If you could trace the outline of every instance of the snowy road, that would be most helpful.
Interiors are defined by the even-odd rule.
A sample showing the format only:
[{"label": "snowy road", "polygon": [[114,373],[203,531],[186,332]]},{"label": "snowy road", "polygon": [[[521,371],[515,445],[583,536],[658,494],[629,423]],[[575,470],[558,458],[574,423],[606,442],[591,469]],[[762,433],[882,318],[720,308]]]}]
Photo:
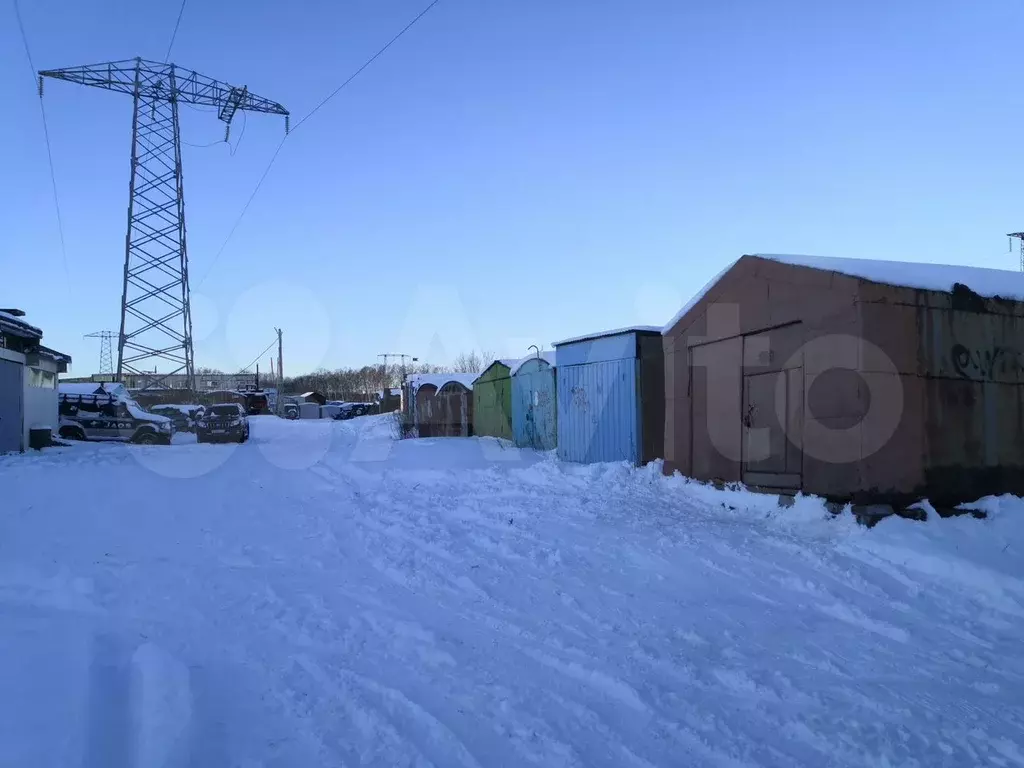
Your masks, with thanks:
[{"label": "snowy road", "polygon": [[264,416],[253,420],[251,442],[242,446],[181,444],[165,447],[86,445],[0,460],[0,765],[7,766],[576,766],[1024,766],[1024,504],[992,501],[989,520],[965,518],[922,524],[890,519],[869,532],[842,518],[826,522],[814,501],[770,513],[771,500],[716,492],[620,466],[577,467],[473,439],[392,442],[382,417],[340,422],[286,422]]}]

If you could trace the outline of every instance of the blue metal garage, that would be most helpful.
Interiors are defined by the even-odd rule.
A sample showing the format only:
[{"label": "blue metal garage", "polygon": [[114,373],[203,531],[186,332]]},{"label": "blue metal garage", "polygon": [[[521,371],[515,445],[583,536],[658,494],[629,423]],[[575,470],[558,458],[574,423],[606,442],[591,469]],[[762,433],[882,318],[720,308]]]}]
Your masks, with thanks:
[{"label": "blue metal garage", "polygon": [[613,330],[555,343],[558,363],[557,412],[557,447],[559,459],[585,463],[624,461],[639,465],[662,456],[664,436],[664,363],[661,329],[647,326]]},{"label": "blue metal garage", "polygon": [[514,442],[519,447],[545,451],[554,449],[557,444],[557,415],[555,353],[550,352],[520,360],[511,370],[512,392],[512,429]]}]

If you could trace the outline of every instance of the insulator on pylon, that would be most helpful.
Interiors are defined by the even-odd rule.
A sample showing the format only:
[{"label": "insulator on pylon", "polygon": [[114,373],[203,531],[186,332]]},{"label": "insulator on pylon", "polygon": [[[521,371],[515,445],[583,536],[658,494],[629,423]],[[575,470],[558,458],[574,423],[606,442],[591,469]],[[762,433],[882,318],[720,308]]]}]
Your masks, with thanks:
[{"label": "insulator on pylon", "polygon": [[285,118],[285,128],[286,136],[290,131],[290,115],[286,115]]},{"label": "insulator on pylon", "polygon": [[230,123],[227,123],[225,127],[225,133],[224,142],[228,142],[229,138],[230,130]]},{"label": "insulator on pylon", "polygon": [[38,79],[38,92],[40,99],[43,95],[43,89],[44,79],[41,74]]}]

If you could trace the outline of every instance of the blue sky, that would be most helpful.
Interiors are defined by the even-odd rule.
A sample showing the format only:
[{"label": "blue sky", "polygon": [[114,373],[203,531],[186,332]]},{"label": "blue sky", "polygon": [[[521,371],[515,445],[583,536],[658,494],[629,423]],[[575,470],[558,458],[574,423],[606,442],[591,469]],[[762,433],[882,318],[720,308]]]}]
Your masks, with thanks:
[{"label": "blue sky", "polygon": [[[232,369],[246,364],[272,340],[274,325],[285,329],[287,373],[376,362],[379,352],[405,352],[440,362],[474,346],[510,356],[567,336],[635,323],[660,324],[729,261],[748,252],[789,252],[1017,268],[1004,234],[1024,227],[1021,58],[1012,34],[1024,24],[1024,5],[1010,1],[829,3],[814,1],[689,3],[665,0],[445,0],[290,138],[222,257],[212,261],[283,134],[280,118],[252,114],[233,157],[225,146],[183,148],[198,364]],[[0,13],[0,90],[4,97],[0,262],[4,271],[0,304],[24,307],[49,344],[75,356],[74,373],[89,374],[96,366],[99,346],[82,334],[118,325],[127,195],[131,102],[128,96],[48,81],[45,100],[67,245],[67,273],[61,256],[35,87],[9,4]],[[353,0],[286,4],[261,0],[187,4],[171,60],[279,101],[300,118],[422,9],[427,0]],[[22,14],[36,67],[48,68],[143,56],[162,60],[179,7],[177,1],[80,3],[22,0]],[[221,139],[224,127],[209,113],[185,111],[182,137],[195,145]]]}]

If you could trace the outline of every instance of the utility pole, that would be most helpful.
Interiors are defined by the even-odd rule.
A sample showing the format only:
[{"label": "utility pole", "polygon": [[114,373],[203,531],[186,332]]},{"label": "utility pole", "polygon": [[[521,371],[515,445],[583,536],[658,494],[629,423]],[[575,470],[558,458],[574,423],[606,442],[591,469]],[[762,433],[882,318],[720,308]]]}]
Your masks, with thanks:
[{"label": "utility pole", "polygon": [[413,362],[418,362],[418,358],[410,355],[397,353],[382,353],[377,356],[384,358],[384,366],[386,372],[388,358],[399,358],[401,361],[401,385],[404,386],[406,374],[406,359],[409,359]]},{"label": "utility pole", "polygon": [[275,328],[278,339],[278,354],[277,377],[277,387],[276,410],[277,415],[281,415],[283,411],[283,384],[284,380],[283,371],[283,356],[282,329]]},{"label": "utility pole", "polygon": [[100,338],[100,347],[99,368],[97,372],[100,374],[113,374],[112,341],[116,334],[112,331],[104,330],[86,334],[83,338]]},{"label": "utility pole", "polygon": [[1009,238],[1016,238],[1020,240],[1020,271],[1024,273],[1024,232],[1016,232],[1007,234]]},{"label": "utility pole", "polygon": [[[138,374],[142,387],[151,386],[174,374],[185,374],[189,390],[194,391],[194,364],[178,103],[194,104],[217,108],[218,118],[226,124],[225,141],[235,114],[240,110],[284,115],[287,133],[289,112],[281,105],[250,93],[247,87],[236,87],[177,66],[138,58],[100,64],[39,71],[39,96],[43,96],[43,79],[47,77],[128,94],[133,97],[131,167],[116,376],[120,382],[126,374]],[[170,364],[163,374],[155,374],[157,360]]]}]

